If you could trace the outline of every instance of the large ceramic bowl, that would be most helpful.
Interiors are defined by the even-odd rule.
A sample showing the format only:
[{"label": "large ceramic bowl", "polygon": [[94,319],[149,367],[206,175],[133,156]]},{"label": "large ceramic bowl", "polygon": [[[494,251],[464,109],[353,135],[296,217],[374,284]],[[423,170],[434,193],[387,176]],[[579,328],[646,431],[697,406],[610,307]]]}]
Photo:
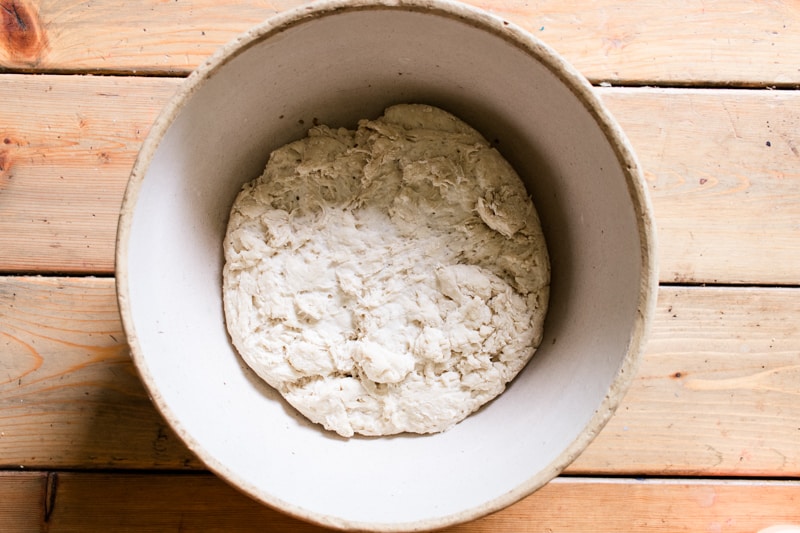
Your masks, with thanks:
[{"label": "large ceramic bowl", "polygon": [[[327,1],[276,16],[225,46],[187,79],[153,126],[133,169],[120,218],[117,257],[118,300],[134,361],[155,404],[185,443],[212,471],[253,498],[302,519],[338,528],[388,530],[431,529],[474,519],[515,502],[553,479],[584,449],[612,415],[633,376],[655,299],[654,227],[642,177],[628,142],[585,80],[551,50],[516,26],[472,8],[441,0]],[[354,127],[358,119],[378,117],[387,105],[409,101],[443,107],[472,125],[497,146],[522,176],[540,214],[551,257],[552,285],[543,343],[532,361],[501,396],[447,432],[434,435],[342,439],[308,422],[242,364],[227,335],[221,296],[222,243],[231,204],[242,184],[260,174],[272,149],[302,136],[313,122]]]}]

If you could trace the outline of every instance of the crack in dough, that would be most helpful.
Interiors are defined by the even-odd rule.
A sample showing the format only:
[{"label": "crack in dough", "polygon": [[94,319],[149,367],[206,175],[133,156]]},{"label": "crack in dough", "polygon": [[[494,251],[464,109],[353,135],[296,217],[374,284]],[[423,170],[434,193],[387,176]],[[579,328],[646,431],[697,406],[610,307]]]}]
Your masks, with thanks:
[{"label": "crack in dough", "polygon": [[448,429],[501,393],[532,357],[541,339],[549,291],[549,261],[536,210],[516,172],[477,131],[444,110],[424,105],[399,105],[388,108],[378,120],[360,120],[357,130],[314,126],[304,138],[273,151],[262,176],[244,186],[233,204],[224,244],[223,292],[226,320],[234,345],[249,366],[307,418],[343,436],[438,432]]}]

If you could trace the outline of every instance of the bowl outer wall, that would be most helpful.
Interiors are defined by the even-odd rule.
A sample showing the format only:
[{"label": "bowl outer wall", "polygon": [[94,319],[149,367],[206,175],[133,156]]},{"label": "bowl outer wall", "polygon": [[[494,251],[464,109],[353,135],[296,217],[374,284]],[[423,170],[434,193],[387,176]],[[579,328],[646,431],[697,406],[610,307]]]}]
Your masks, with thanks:
[{"label": "bowl outer wall", "polygon": [[[611,416],[633,377],[653,308],[657,284],[654,235],[651,210],[639,167],[624,135],[581,76],[543,44],[519,28],[476,9],[446,1],[344,2],[325,2],[279,15],[228,44],[191,75],[160,115],[143,146],[132,173],[120,218],[117,254],[117,281],[121,313],[134,360],[154,401],[181,438],[216,473],[256,499],[301,518],[329,526],[347,529],[401,530],[436,528],[470,520],[501,508],[529,494],[560,473],[590,442]],[[282,448],[285,458],[266,458],[276,477],[294,475],[299,464],[290,457],[304,454],[315,455],[322,449],[338,452],[349,446],[368,462],[360,467],[377,469],[379,476],[392,472],[379,465],[381,454],[415,454],[415,467],[421,472],[436,472],[451,479],[449,488],[488,485],[491,489],[474,497],[462,493],[442,495],[438,501],[434,494],[415,496],[408,493],[421,490],[414,475],[388,481],[393,488],[384,492],[371,490],[376,500],[359,502],[377,512],[341,512],[299,499],[300,492],[311,492],[318,501],[343,491],[336,479],[350,479],[346,470],[360,465],[344,465],[301,478],[302,486],[272,490],[272,480],[252,479],[243,463],[232,467],[227,454],[232,447],[244,455],[257,454],[260,443],[249,446],[240,442],[242,434],[228,439],[213,436],[218,429],[202,430],[204,410],[191,408],[190,391],[180,388],[179,375],[195,376],[190,359],[178,355],[187,336],[205,335],[208,329],[159,314],[160,306],[170,306],[173,294],[149,294],[156,302],[152,315],[136,309],[141,304],[143,281],[135,272],[162,272],[160,260],[174,258],[173,243],[153,242],[150,256],[135,253],[148,248],[136,243],[135,226],[150,217],[167,216],[169,222],[189,222],[185,261],[200,272],[195,278],[189,268],[183,275],[174,274],[154,291],[158,292],[173,282],[185,293],[196,281],[219,275],[219,257],[206,258],[197,252],[221,247],[220,224],[223,228],[232,197],[217,203],[208,228],[198,228],[196,213],[191,213],[192,193],[203,194],[178,183],[162,186],[164,180],[146,179],[155,164],[170,172],[185,172],[192,162],[159,156],[159,151],[175,145],[177,129],[189,137],[203,131],[204,126],[182,116],[216,82],[222,90],[239,88],[246,80],[223,81],[229,63],[240,61],[252,49],[284,38],[315,21],[360,12],[379,12],[387,10],[437,18],[452,31],[475,31],[538,64],[565,87],[581,110],[582,120],[590,120],[606,145],[588,151],[620,168],[604,170],[609,187],[623,187],[620,221],[616,222],[591,205],[570,206],[570,188],[546,190],[527,178],[544,225],[554,265],[552,303],[542,349],[503,396],[449,432],[433,437],[338,440],[305,423],[237,362],[216,374],[229,384],[220,387],[247,389],[250,398],[260,398],[282,410],[270,414],[282,420],[283,427],[273,431],[274,439],[293,443],[295,449]],[[497,124],[488,119],[494,109],[474,89],[456,81],[441,82],[439,88],[398,81],[404,72],[409,80],[416,74],[414,57],[397,56],[391,67],[398,69],[396,80],[381,79],[371,91],[364,88],[347,102],[339,96],[316,104],[318,109],[336,108],[312,117],[299,107],[286,107],[280,135],[249,142],[247,150],[262,150],[261,159],[250,153],[251,168],[242,174],[239,185],[259,174],[269,149],[301,136],[313,119],[333,123],[374,115],[386,104],[418,98],[453,111],[493,139],[499,139],[499,147],[526,179],[534,168],[549,176],[572,172],[569,159],[585,157],[574,151],[553,165],[552,147],[544,141],[528,146],[515,135],[515,128],[524,128],[505,114]],[[589,290],[586,276],[571,275],[571,269],[592,270],[584,263],[598,259],[598,281],[635,285],[636,289],[621,300],[611,297],[577,307],[574,291]],[[547,379],[564,381],[564,375],[595,376],[599,379],[562,384],[565,398],[537,407],[518,401],[529,396],[527,387],[547,387]],[[596,245],[589,246],[600,256],[584,258],[575,243],[587,238],[614,240],[617,230],[628,238],[610,249],[626,251],[635,257],[620,267]],[[575,318],[609,311],[602,306],[610,303],[623,318],[612,340],[602,331],[582,331]],[[207,406],[209,417],[219,421],[230,411],[229,424],[237,420],[238,404],[221,394],[220,406]],[[504,427],[519,419],[524,421],[508,439],[485,433],[490,421],[500,418]],[[581,348],[603,372],[586,370],[587,361],[573,355],[556,357],[559,351]],[[487,482],[478,460],[494,471],[512,471],[511,479]],[[507,463],[525,452],[540,457],[535,467]],[[219,324],[213,335],[225,337],[220,307],[207,311]],[[535,87],[531,86],[531,94],[497,94],[492,98],[535,98]],[[258,116],[243,117],[242,128],[264,129],[265,125],[246,123],[247,118],[258,123]],[[377,91],[393,92],[389,102],[369,96]],[[224,155],[215,163],[221,168],[238,164]],[[568,142],[571,130],[563,128],[551,134]],[[159,198],[162,204],[140,204],[144,187],[147,198]],[[183,199],[173,219],[166,213],[177,199]],[[503,450],[511,440],[518,443],[513,454]],[[443,460],[453,462],[451,471],[437,467]],[[392,511],[382,512],[379,500],[391,503]],[[382,442],[383,453],[373,454],[375,442]],[[374,108],[354,115],[368,101]],[[214,356],[230,358],[232,347]],[[188,301],[187,309],[209,303]],[[548,408],[564,410],[559,416],[546,412]],[[428,501],[435,502],[421,512],[416,511]],[[450,79],[459,77],[444,65]],[[332,75],[323,66],[318,75]],[[197,361],[212,361],[200,353]],[[252,436],[263,438],[265,434],[253,431]],[[160,317],[173,323],[158,324]],[[173,336],[171,343],[158,339]],[[316,494],[308,481],[315,480]],[[161,186],[157,193],[146,189]]]}]

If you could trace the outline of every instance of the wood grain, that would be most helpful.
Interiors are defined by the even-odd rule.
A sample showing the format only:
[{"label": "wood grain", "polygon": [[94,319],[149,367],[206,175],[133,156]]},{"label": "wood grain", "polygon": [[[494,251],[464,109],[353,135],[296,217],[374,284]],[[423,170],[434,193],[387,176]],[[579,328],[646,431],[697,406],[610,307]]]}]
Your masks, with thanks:
[{"label": "wood grain", "polygon": [[[800,475],[800,312],[800,302],[794,289],[666,288],[661,289],[656,320],[645,358],[627,397],[600,436],[569,469],[571,474],[747,476],[787,477]],[[0,466],[19,468],[201,468],[197,460],[174,436],[151,405],[130,361],[118,317],[112,278],[70,278],[0,277],[0,372]]]},{"label": "wood grain", "polygon": [[41,532],[45,514],[45,504],[47,500],[48,474],[44,472],[17,472],[1,471],[0,476],[0,531],[18,533]]},{"label": "wood grain", "polygon": [[55,271],[77,273],[112,272],[117,219],[126,182],[139,148],[157,114],[180,80],[168,79],[70,76],[46,76],[0,75],[0,178],[0,243],[2,271]]},{"label": "wood grain", "polygon": [[15,0],[1,0],[0,5],[0,20],[4,31],[0,35],[0,50],[4,51],[12,64],[18,64],[37,65],[40,58],[44,56],[49,51],[47,34],[39,16],[38,6],[31,2]]},{"label": "wood grain", "polygon": [[[800,90],[800,80],[800,4],[793,0],[687,0],[676,3],[597,0],[575,4],[551,0],[466,0],[525,28],[554,48],[597,85],[628,86],[596,89],[631,139],[643,165],[656,214],[662,283],[654,326],[645,357],[627,397],[601,434],[560,478],[505,511],[447,530],[460,533],[558,531],[670,531],[753,532],[778,523],[800,523],[800,158]],[[119,319],[112,276],[117,215],[128,174],[149,126],[183,77],[227,41],[273,14],[307,4],[308,0],[0,0],[0,532],[157,531],[325,531],[257,504],[212,475],[176,437],[152,405],[132,363]],[[36,277],[37,273],[82,277]]]},{"label": "wood grain", "polygon": [[[653,480],[586,478],[559,478],[525,499],[493,515],[443,530],[453,533],[505,532],[514,533],[541,531],[577,532],[593,531],[614,532],[659,531],[677,532],[704,531],[752,533],[774,524],[800,523],[800,484],[793,482],[760,481],[738,482],[706,480]],[[280,532],[322,532],[328,530],[290,517],[255,502],[209,474],[125,474],[59,472],[50,475],[49,509],[44,509],[45,475],[41,473],[22,474],[0,473],[0,502],[7,498],[17,501],[15,516],[0,516],[13,526],[8,531],[87,531],[142,532],[214,531],[237,532],[263,531]],[[22,496],[17,492],[21,485],[28,490]]]},{"label": "wood grain", "polygon": [[800,306],[796,289],[663,288],[659,292],[657,311],[643,362],[635,381],[616,414],[593,443],[570,468],[571,472],[613,474],[621,469],[657,475],[718,476],[797,476],[800,472]]},{"label": "wood grain", "polygon": [[800,284],[800,123],[800,93],[780,91],[724,90],[607,89],[600,92],[602,98],[625,131],[640,159],[652,195],[660,248],[660,280],[667,282]]},{"label": "wood grain", "polygon": [[[467,0],[471,3],[521,26],[549,44],[593,81],[607,81],[617,84],[647,84],[800,85],[800,8],[791,0],[727,0],[709,3],[698,0],[670,3],[653,0],[622,3],[604,0],[583,4],[579,7],[555,0],[542,0],[533,5],[523,0]],[[69,71],[151,73],[185,75],[220,46],[271,15],[309,3],[299,0],[252,1],[222,0],[165,1],[145,0],[133,4],[110,0],[66,2],[58,0],[2,0],[2,11],[9,38],[0,41],[0,68],[33,71]]]},{"label": "wood grain", "polygon": [[6,278],[0,281],[0,404],[0,467],[13,468],[52,465],[66,468],[79,467],[197,467],[198,463],[171,431],[153,407],[131,362],[116,303],[113,279],[81,278]]},{"label": "wood grain", "polygon": [[[624,89],[604,89],[598,91],[629,136],[646,172],[654,205],[660,245],[661,281],[701,283],[800,284],[800,139],[797,133],[800,122],[800,93],[785,91]],[[155,78],[0,75],[0,81],[0,193],[0,272],[112,273],[116,220],[128,175],[140,145],[160,107],[173,92],[179,80]]]}]

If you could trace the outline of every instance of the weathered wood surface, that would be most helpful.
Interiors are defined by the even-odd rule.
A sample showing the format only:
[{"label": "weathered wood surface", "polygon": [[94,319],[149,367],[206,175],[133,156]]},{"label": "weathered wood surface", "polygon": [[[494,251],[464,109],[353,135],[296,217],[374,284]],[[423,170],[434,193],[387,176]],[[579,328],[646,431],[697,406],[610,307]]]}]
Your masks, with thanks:
[{"label": "weathered wood surface", "polygon": [[[795,289],[688,288],[662,287],[656,319],[644,361],[632,387],[615,416],[593,444],[568,470],[574,474],[623,475],[627,474],[785,477],[800,476],[800,302]],[[175,437],[152,406],[130,360],[118,316],[113,278],[68,278],[8,277],[0,279],[0,408],[0,466],[11,468],[201,468],[199,462]]]},{"label": "weathered wood surface", "polygon": [[84,467],[144,468],[200,466],[194,457],[171,432],[150,401],[131,361],[119,317],[113,278],[1,278],[0,283],[0,447],[0,467],[12,468]]},{"label": "weathered wood surface", "polygon": [[650,187],[659,239],[660,279],[667,282],[774,284],[800,285],[800,122],[800,92],[736,90],[609,89],[600,92],[603,100],[620,123],[637,152]]},{"label": "weathered wood surface", "polygon": [[[594,1],[585,3],[467,0],[527,29],[559,51],[593,82],[627,86],[597,89],[630,138],[644,167],[656,214],[662,282],[670,284],[730,284],[744,287],[662,286],[652,336],[637,377],[617,414],[566,475],[507,510],[449,531],[754,531],[778,523],[800,523],[800,160],[800,91],[782,90],[800,86],[800,7],[792,0],[688,0],[679,3]],[[253,502],[208,473],[168,427],[151,404],[130,360],[116,305],[113,278],[90,276],[112,274],[117,216],[128,173],[152,121],[184,76],[223,43],[275,13],[308,3],[304,0],[167,0],[117,1],[0,0],[0,87],[0,274],[65,273],[81,277],[0,276],[0,531],[322,531]],[[645,475],[687,477],[640,480]]]},{"label": "weathered wood surface", "polygon": [[37,532],[41,531],[45,513],[47,474],[42,472],[29,473],[1,471],[0,476],[0,531],[18,533]]},{"label": "weathered wood surface", "polygon": [[[577,5],[556,0],[544,0],[534,3],[518,0],[497,1],[467,0],[471,4],[488,10],[528,30],[556,49],[593,81],[607,81],[617,84],[706,84],[764,86],[800,84],[800,11],[792,0],[757,2],[746,0],[663,2],[653,0],[623,3],[605,0]],[[5,32],[0,34],[0,68],[27,71],[118,72],[184,75],[224,43],[276,13],[309,3],[301,0],[250,1],[226,0],[172,0],[65,2],[57,0],[2,0],[0,14]]]},{"label": "weathered wood surface", "polygon": [[0,270],[11,271],[112,272],[117,220],[127,179],[139,148],[157,114],[180,80],[126,77],[48,76],[0,75],[0,235]]},{"label": "weathered wood surface", "polygon": [[621,473],[626,470],[658,475],[688,475],[794,477],[800,475],[800,302],[796,289],[688,288],[662,287],[659,293],[657,311],[642,366],[618,411],[591,446],[572,464],[571,471],[583,473]]},{"label": "weathered wood surface", "polygon": [[[800,93],[788,91],[624,89],[599,89],[599,93],[630,138],[646,172],[655,209],[660,247],[661,280],[668,282],[774,284],[800,285],[800,121]],[[0,244],[0,272],[112,273],[116,222],[129,171],[153,119],[179,83],[177,79],[126,77],[44,76],[0,75]]]},{"label": "weathered wood surface", "polygon": [[[255,502],[209,474],[121,474],[57,472],[53,473],[0,473],[0,530],[19,532],[105,531],[124,532],[156,531],[161,532],[200,531],[251,532],[322,532],[327,530],[281,514]],[[454,533],[476,533],[491,532],[526,533],[536,531],[582,532],[593,531],[628,533],[641,531],[753,533],[770,525],[800,522],[800,485],[796,482],[765,481],[737,482],[701,479],[684,481],[616,479],[559,478],[532,495],[502,511],[481,519],[443,530]]]}]

